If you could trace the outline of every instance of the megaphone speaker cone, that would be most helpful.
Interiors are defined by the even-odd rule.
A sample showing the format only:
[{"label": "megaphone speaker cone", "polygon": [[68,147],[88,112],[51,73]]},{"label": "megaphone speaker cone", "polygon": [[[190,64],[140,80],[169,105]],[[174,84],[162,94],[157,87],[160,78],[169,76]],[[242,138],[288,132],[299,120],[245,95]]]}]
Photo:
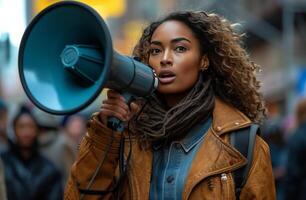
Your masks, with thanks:
[{"label": "megaphone speaker cone", "polygon": [[96,83],[99,78],[102,71],[102,66],[104,66],[103,59],[101,55],[101,50],[93,46],[87,45],[67,45],[61,54],[61,61],[63,65],[64,69],[73,74],[78,81],[77,82],[83,83],[89,86]]},{"label": "megaphone speaker cone", "polygon": [[108,79],[113,56],[113,51],[111,37],[106,25],[98,13],[88,6],[79,2],[65,1],[53,5],[47,8],[37,15],[26,29],[21,42],[19,53],[19,59],[18,63],[21,82],[28,97],[40,108],[50,113],[57,114],[67,114],[76,112],[90,104],[100,93]]}]

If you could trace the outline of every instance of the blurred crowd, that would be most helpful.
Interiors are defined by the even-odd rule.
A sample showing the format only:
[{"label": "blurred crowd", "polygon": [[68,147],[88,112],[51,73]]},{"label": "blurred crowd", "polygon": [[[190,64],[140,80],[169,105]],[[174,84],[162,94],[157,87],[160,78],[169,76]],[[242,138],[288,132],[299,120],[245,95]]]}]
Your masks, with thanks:
[{"label": "blurred crowd", "polygon": [[296,104],[294,117],[290,118],[286,118],[279,115],[269,115],[262,127],[262,136],[269,145],[273,170],[274,174],[278,200],[306,200],[306,194],[303,189],[306,189],[306,160],[304,157],[306,154],[306,99],[300,99]]},{"label": "blurred crowd", "polygon": [[63,194],[65,183],[68,177],[70,169],[76,157],[79,143],[86,132],[86,116],[79,114],[61,117],[48,114],[31,105],[18,105],[10,118],[9,116],[10,110],[6,102],[0,99],[0,151],[1,155],[0,166],[0,199],[19,200],[23,199],[34,200],[59,200],[63,198]]}]

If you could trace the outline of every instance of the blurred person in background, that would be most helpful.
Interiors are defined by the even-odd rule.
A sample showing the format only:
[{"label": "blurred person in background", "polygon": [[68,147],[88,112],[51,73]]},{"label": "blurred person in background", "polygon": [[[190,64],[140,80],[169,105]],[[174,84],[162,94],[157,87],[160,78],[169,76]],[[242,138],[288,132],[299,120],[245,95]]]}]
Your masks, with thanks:
[{"label": "blurred person in background", "polygon": [[9,140],[9,149],[0,155],[3,161],[5,172],[5,180],[8,200],[58,200],[62,199],[62,190],[61,177],[59,172],[51,162],[39,153],[38,148],[37,139],[39,131],[36,119],[30,111],[25,107],[21,107],[13,119],[12,123],[12,127],[15,134],[15,138]]},{"label": "blurred person in background", "polygon": [[85,120],[81,115],[77,115],[65,116],[64,118],[47,113],[35,107],[33,110],[34,115],[36,116],[40,131],[40,135],[38,139],[39,143],[39,147],[43,155],[47,157],[57,168],[61,173],[62,177],[63,188],[65,184],[71,167],[71,166],[75,160],[77,151],[78,144],[86,131],[86,124]]},{"label": "blurred person in background", "polygon": [[277,198],[278,200],[282,200],[283,198],[283,184],[286,172],[287,152],[287,147],[285,137],[284,129],[282,126],[282,122],[280,118],[270,118],[265,121],[265,122],[262,128],[262,135],[263,139],[267,142],[270,148],[271,157],[273,172],[275,180],[276,191],[277,193]]},{"label": "blurred person in background", "polygon": [[37,121],[40,133],[38,137],[38,142],[39,148],[42,154],[47,157],[50,161],[54,163],[57,168],[59,168],[61,164],[59,161],[61,154],[57,153],[58,143],[61,143],[59,138],[60,132],[60,125],[61,117],[47,113],[43,111],[36,107],[32,108],[32,112]]},{"label": "blurred person in background", "polygon": [[7,199],[6,194],[5,178],[4,173],[4,168],[3,163],[1,157],[0,159],[0,200],[5,200]]},{"label": "blurred person in background", "polygon": [[64,120],[63,121],[63,126],[65,134],[69,139],[70,142],[71,140],[71,146],[75,154],[77,153],[77,147],[81,141],[86,132],[86,119],[83,115],[77,114],[74,115],[66,116]]},{"label": "blurred person in background", "polygon": [[[134,56],[154,69],[160,81],[159,88],[141,104],[134,102],[127,106],[124,97],[114,90],[108,90],[108,98],[103,101],[100,112],[93,115],[88,124],[88,131],[81,144],[77,160],[74,164],[66,187],[65,196],[66,200],[81,199],[185,199],[193,200],[206,199],[239,199],[243,200],[256,199],[262,199],[271,200],[275,199],[275,192],[269,148],[262,138],[256,135],[254,144],[253,159],[249,160],[250,166],[245,185],[237,193],[232,175],[237,169],[247,165],[247,160],[230,142],[230,134],[236,131],[240,131],[254,123],[262,121],[265,111],[263,100],[259,92],[259,84],[254,72],[260,68],[250,61],[246,51],[241,47],[241,35],[234,30],[234,25],[219,15],[202,11],[196,12],[189,11],[171,13],[161,20],[151,23],[144,31],[134,50]],[[108,117],[116,117],[127,124],[125,133],[116,132],[107,126]]]},{"label": "blurred person in background", "polygon": [[68,178],[71,167],[76,158],[79,144],[83,136],[85,135],[86,131],[86,120],[83,115],[78,114],[73,115],[65,116],[62,122],[62,130],[56,143],[56,147],[53,152],[56,155],[58,155],[57,162],[59,164],[59,168],[63,176],[63,183],[65,184]]},{"label": "blurred person in background", "polygon": [[[7,129],[8,113],[8,109],[6,104],[0,97],[0,153],[6,151],[7,149]],[[0,159],[0,200],[6,200],[6,189],[5,185],[4,168],[3,163],[1,157]]]},{"label": "blurred person in background", "polygon": [[7,148],[7,131],[8,113],[8,109],[6,104],[0,97],[0,152],[2,152],[6,150]]},{"label": "blurred person in background", "polygon": [[291,137],[289,138],[288,147],[288,158],[286,172],[285,184],[284,188],[285,200],[306,200],[306,99],[302,99],[297,103],[296,110],[296,118],[297,126]]}]

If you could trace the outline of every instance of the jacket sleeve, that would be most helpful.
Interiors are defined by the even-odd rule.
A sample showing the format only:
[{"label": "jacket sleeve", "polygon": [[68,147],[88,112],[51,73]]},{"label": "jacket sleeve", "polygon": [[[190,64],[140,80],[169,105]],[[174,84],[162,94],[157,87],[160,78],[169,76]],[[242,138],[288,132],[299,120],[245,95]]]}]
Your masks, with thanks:
[{"label": "jacket sleeve", "polygon": [[[117,168],[119,156],[120,139],[121,137],[120,133],[113,132],[112,130],[108,128],[99,121],[97,114],[94,114],[88,123],[88,131],[82,141],[80,147],[78,156],[76,160],[71,169],[70,175],[66,185],[64,197],[65,200],[73,200],[80,199],[81,195],[79,192],[79,189],[88,189],[90,181],[102,160],[106,159],[99,170],[97,175],[90,188],[90,190],[107,190],[111,189],[114,184],[116,168]],[[98,195],[88,195],[89,199],[112,199],[111,194],[107,194],[102,197]],[[87,196],[83,199],[87,199]]]},{"label": "jacket sleeve", "polygon": [[254,199],[259,200],[263,199],[268,200],[272,200],[276,199],[275,185],[270,156],[269,146],[265,143],[263,139],[256,135],[256,139],[254,147],[253,158],[252,165],[246,183],[241,192],[240,199],[245,200]]}]

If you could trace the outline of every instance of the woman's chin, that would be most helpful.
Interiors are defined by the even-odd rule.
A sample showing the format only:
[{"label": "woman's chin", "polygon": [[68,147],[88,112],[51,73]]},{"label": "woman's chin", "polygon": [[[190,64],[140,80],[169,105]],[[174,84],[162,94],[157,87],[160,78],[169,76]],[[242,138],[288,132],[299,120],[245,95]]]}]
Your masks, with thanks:
[{"label": "woman's chin", "polygon": [[162,94],[170,94],[168,95],[173,94],[178,94],[185,93],[186,90],[179,89],[169,85],[168,86],[164,86],[162,85],[158,88],[158,92]]},{"label": "woman's chin", "polygon": [[176,91],[175,89],[170,87],[161,86],[158,88],[158,92],[162,94],[173,94],[177,93],[177,89]]}]

